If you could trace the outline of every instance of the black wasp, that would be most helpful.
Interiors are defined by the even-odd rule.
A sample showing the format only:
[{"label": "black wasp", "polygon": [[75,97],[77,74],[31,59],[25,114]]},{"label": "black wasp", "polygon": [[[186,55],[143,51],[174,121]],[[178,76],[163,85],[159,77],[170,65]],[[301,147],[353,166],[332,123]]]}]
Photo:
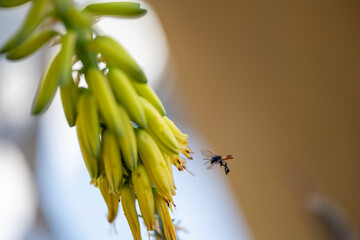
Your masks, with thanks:
[{"label": "black wasp", "polygon": [[224,161],[232,159],[235,157],[233,155],[229,154],[225,156],[217,155],[208,150],[201,150],[202,155],[207,158],[203,159],[204,160],[208,161],[204,164],[206,165],[208,163],[212,164],[206,169],[208,169],[212,167],[217,164],[221,165],[219,166],[224,166],[225,170],[226,175],[227,174],[231,171],[230,170],[228,167],[226,162]]}]

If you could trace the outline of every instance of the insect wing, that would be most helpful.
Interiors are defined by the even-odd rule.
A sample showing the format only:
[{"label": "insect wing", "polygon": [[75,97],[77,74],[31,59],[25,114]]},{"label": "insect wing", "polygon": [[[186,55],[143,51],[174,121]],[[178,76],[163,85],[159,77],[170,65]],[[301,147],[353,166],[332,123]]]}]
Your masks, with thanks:
[{"label": "insect wing", "polygon": [[212,151],[202,149],[201,152],[202,155],[206,157],[211,158],[216,156],[217,155],[211,152]]},{"label": "insect wing", "polygon": [[206,168],[209,169],[210,169],[217,164],[214,163],[212,164],[211,165]]}]

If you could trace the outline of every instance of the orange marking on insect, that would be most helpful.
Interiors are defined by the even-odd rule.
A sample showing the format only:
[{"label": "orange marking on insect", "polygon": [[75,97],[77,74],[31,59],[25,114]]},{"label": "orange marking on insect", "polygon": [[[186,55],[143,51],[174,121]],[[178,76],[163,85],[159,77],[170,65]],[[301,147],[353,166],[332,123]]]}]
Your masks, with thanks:
[{"label": "orange marking on insect", "polygon": [[222,157],[221,160],[226,161],[224,160],[229,160],[234,158],[234,156],[230,154],[227,155]]}]

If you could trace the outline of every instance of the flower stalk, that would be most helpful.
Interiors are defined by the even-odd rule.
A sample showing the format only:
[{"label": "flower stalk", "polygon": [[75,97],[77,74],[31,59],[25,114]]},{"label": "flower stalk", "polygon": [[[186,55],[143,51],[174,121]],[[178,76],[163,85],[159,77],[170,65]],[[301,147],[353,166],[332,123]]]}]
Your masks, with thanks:
[{"label": "flower stalk", "polygon": [[[60,49],[43,75],[33,102],[32,114],[37,115],[43,114],[51,104],[57,90],[60,89],[62,105],[69,127],[76,127],[81,152],[90,177],[90,183],[99,188],[108,208],[108,222],[113,222],[117,216],[119,204],[119,198],[134,239],[141,239],[138,215],[135,206],[136,199],[148,231],[154,230],[156,208],[164,223],[166,239],[177,239],[169,213],[176,189],[171,165],[175,165],[180,170],[185,169],[186,159],[179,157],[181,153],[190,160],[192,151],[188,147],[187,135],[182,133],[168,117],[161,101],[148,83],[145,75],[141,68],[120,43],[110,37],[98,35],[92,27],[99,18],[106,17],[135,18],[143,16],[147,12],[139,3],[125,2],[93,3],[80,10],[71,0],[0,0],[0,7],[15,7],[30,2],[31,7],[21,27],[0,49],[0,54],[5,54],[10,61],[26,58],[51,41],[60,45]],[[57,30],[56,25],[63,25],[65,30],[61,32]],[[85,81],[87,87],[80,87],[81,81]],[[81,69],[75,69],[73,64],[81,65]]]}]

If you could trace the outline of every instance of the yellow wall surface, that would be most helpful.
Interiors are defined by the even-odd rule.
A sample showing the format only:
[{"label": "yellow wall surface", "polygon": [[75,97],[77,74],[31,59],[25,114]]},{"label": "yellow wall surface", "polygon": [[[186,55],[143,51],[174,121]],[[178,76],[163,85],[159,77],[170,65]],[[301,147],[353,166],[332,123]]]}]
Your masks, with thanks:
[{"label": "yellow wall surface", "polygon": [[360,16],[360,0],[317,0],[274,1],[258,0],[199,1],[189,0],[150,0],[164,26],[178,74],[176,85],[187,108],[186,120],[195,126],[220,153],[233,153],[237,157],[230,162],[229,185],[233,188],[255,240],[302,239],[331,239],[323,223],[305,209],[305,203],[309,193],[316,191],[342,206],[347,212],[350,222],[360,230]]}]

